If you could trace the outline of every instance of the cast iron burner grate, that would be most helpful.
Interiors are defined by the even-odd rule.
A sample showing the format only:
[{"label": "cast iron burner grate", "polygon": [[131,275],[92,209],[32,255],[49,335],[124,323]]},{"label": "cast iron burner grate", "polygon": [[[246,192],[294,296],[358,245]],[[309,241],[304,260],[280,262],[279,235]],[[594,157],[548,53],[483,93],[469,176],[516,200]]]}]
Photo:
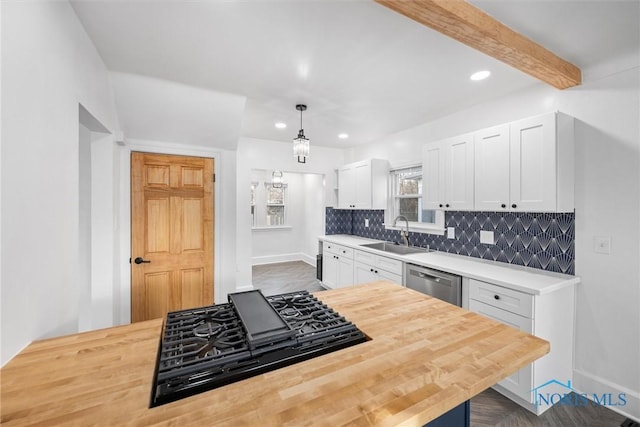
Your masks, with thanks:
[{"label": "cast iron burner grate", "polygon": [[307,291],[301,291],[266,297],[258,290],[229,295],[229,303],[168,313],[165,321],[157,358],[150,407],[154,407],[302,361],[314,357],[364,342],[368,339],[356,326]]}]

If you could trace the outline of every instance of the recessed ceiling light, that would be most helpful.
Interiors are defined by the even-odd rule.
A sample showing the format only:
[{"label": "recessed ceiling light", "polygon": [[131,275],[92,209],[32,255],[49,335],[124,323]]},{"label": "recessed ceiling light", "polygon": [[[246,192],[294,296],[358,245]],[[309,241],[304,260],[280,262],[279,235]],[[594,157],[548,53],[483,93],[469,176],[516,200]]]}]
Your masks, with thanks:
[{"label": "recessed ceiling light", "polygon": [[475,73],[470,76],[470,79],[474,81],[478,81],[483,80],[487,78],[491,75],[491,72],[487,70],[482,70],[484,71],[479,71]]},{"label": "recessed ceiling light", "polygon": [[346,139],[350,136],[346,133],[340,133],[339,135],[338,133],[338,138],[341,139]]},{"label": "recessed ceiling light", "polygon": [[277,122],[276,124],[275,122],[275,127],[279,129],[283,129],[287,127],[286,123],[281,122]]}]

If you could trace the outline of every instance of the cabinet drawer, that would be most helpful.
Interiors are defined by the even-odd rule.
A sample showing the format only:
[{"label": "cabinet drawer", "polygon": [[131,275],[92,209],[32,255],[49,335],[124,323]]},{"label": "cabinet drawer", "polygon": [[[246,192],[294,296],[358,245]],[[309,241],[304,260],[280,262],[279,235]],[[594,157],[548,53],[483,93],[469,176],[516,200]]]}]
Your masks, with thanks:
[{"label": "cabinet drawer", "polygon": [[396,275],[402,275],[403,266],[403,262],[399,260],[378,256],[377,255],[376,265],[379,269],[387,271]]},{"label": "cabinet drawer", "polygon": [[369,265],[377,269],[386,271],[401,276],[403,271],[403,263],[402,261],[377,255],[372,253],[358,250],[354,250],[355,261]]},{"label": "cabinet drawer", "polygon": [[342,246],[338,246],[338,251],[337,255],[338,255],[345,258],[353,259],[354,254],[354,250],[351,248]]},{"label": "cabinet drawer", "polygon": [[393,283],[402,284],[402,275],[400,274],[396,274],[392,273],[382,270],[378,270],[378,275],[379,279],[382,279],[387,280],[393,282]]},{"label": "cabinet drawer", "polygon": [[371,266],[375,266],[375,261],[376,255],[375,255],[371,253],[358,250],[356,251],[355,252],[355,261],[363,263]]},{"label": "cabinet drawer", "polygon": [[471,279],[469,281],[469,297],[470,299],[479,301],[524,317],[533,318],[533,299],[532,295],[527,294],[499,286]]},{"label": "cabinet drawer", "polygon": [[533,333],[533,319],[529,318],[506,311],[473,299],[469,300],[469,310],[483,315],[484,316],[528,333]]},{"label": "cabinet drawer", "polygon": [[353,260],[353,249],[348,247],[329,242],[323,242],[323,253],[328,253],[348,258]]},{"label": "cabinet drawer", "polygon": [[337,255],[339,253],[338,250],[339,245],[325,241],[324,243],[323,241],[323,253],[329,253]]}]

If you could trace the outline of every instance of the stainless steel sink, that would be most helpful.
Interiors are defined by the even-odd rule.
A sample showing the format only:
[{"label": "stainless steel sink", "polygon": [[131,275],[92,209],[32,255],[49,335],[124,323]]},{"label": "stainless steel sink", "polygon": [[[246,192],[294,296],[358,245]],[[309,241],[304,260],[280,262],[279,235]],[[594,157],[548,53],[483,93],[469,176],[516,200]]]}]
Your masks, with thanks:
[{"label": "stainless steel sink", "polygon": [[428,252],[430,251],[429,249],[415,246],[406,246],[400,245],[390,242],[377,242],[379,243],[362,244],[360,246],[392,253],[403,255],[408,254]]}]

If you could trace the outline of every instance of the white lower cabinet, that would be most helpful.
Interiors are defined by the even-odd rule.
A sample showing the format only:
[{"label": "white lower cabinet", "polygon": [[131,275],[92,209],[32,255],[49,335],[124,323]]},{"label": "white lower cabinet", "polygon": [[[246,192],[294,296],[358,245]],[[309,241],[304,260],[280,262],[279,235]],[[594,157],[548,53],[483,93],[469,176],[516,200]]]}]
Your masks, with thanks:
[{"label": "white lower cabinet", "polygon": [[382,256],[363,251],[356,250],[354,253],[355,266],[354,275],[354,284],[365,283],[380,280],[387,280],[395,283],[402,284],[402,280],[403,262],[395,259]]},{"label": "white lower cabinet", "polygon": [[493,388],[522,406],[539,415],[551,406],[544,404],[535,404],[543,401],[536,393],[543,395],[568,392],[559,383],[565,384],[572,379],[574,287],[569,286],[541,295],[532,295],[502,286],[469,278],[468,301],[469,310],[546,340],[550,342],[551,352],[496,384]]},{"label": "white lower cabinet", "polygon": [[348,286],[354,284],[354,270],[353,249],[332,243],[323,242],[323,283],[325,287],[332,289]]},{"label": "white lower cabinet", "polygon": [[[475,300],[469,300],[469,310],[476,312],[492,319],[529,333],[533,333],[533,320],[489,305]],[[531,364],[508,377],[503,380],[498,384],[526,400],[531,402],[531,397],[533,386],[533,364]]]},{"label": "white lower cabinet", "polygon": [[399,284],[403,284],[403,261],[378,255],[369,252],[357,250],[348,247],[325,241],[323,245],[323,277],[322,282],[325,287],[331,289],[339,288],[362,283],[366,283],[381,280],[387,280]]}]

